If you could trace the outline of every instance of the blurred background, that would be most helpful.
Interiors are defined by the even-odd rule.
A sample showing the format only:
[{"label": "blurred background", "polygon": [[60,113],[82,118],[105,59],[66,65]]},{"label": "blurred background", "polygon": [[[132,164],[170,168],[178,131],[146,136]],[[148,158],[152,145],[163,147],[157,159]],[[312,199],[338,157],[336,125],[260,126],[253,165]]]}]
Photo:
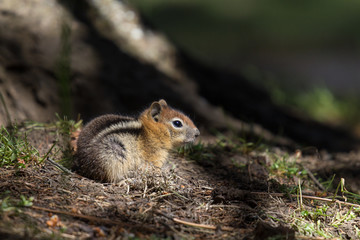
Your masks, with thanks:
[{"label": "blurred background", "polygon": [[360,87],[360,32],[358,28],[360,24],[360,2],[353,0],[348,1],[336,0],[301,0],[291,1],[277,0],[273,1],[259,0],[222,0],[132,0],[128,2],[141,12],[148,24],[165,33],[170,40],[193,57],[204,62],[208,65],[241,74],[254,83],[266,89],[276,104],[289,107],[300,114],[307,115],[316,120],[336,126],[342,126],[348,128],[354,133],[360,136],[360,99],[359,95]]}]

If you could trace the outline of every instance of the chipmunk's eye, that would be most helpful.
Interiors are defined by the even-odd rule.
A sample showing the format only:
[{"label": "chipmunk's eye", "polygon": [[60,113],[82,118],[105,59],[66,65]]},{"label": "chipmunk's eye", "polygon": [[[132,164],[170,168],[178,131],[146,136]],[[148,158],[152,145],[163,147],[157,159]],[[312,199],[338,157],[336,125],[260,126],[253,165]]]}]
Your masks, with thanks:
[{"label": "chipmunk's eye", "polygon": [[176,128],[181,128],[183,125],[181,121],[179,120],[174,120],[173,122],[172,120],[172,125]]}]

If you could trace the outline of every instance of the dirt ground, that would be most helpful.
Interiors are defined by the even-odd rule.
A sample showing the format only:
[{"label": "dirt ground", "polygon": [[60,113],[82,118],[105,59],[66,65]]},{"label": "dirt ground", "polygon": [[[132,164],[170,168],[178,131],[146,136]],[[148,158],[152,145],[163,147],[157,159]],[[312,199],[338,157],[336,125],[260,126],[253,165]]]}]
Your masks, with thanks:
[{"label": "dirt ground", "polygon": [[[0,200],[10,195],[10,199],[16,199],[33,197],[32,206],[24,207],[17,211],[4,211],[0,216],[0,239],[268,239],[327,239],[323,238],[301,237],[295,227],[287,219],[299,205],[295,197],[281,195],[283,184],[296,185],[296,178],[280,179],[269,174],[269,160],[262,149],[254,149],[234,152],[226,147],[211,157],[205,155],[215,153],[205,149],[201,154],[202,158],[194,160],[176,152],[161,173],[140,175],[133,179],[127,179],[118,184],[99,183],[77,175],[67,173],[48,161],[40,165],[32,164],[23,169],[0,169]],[[360,193],[359,177],[356,173],[360,163],[358,153],[331,154],[327,152],[305,151],[298,159],[313,173],[317,173],[324,178],[338,171],[336,179],[346,176],[346,186],[353,191]],[[31,143],[44,155],[58,139],[55,131],[44,129],[31,130],[28,137]],[[345,232],[354,224],[359,226],[360,218],[358,215],[354,220],[333,231],[343,231],[346,240],[357,238],[352,231]],[[271,145],[269,151],[293,157],[297,154]],[[62,153],[52,155],[55,160],[61,158]],[[203,137],[203,141],[212,141],[210,137]],[[316,195],[312,187],[309,194]],[[58,150],[63,144],[58,143]]]}]

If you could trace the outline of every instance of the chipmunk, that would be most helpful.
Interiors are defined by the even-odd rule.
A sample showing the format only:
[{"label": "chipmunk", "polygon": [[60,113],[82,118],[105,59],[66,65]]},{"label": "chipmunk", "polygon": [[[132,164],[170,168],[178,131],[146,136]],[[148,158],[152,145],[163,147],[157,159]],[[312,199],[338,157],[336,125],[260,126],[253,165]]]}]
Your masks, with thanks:
[{"label": "chipmunk", "polygon": [[74,170],[81,175],[96,180],[103,182],[118,182],[127,177],[135,174],[138,170],[150,165],[161,168],[168,157],[170,149],[183,144],[192,142],[201,134],[190,118],[179,111],[175,110],[168,106],[165,100],[161,99],[152,103],[151,106],[144,111],[136,118],[127,117],[119,115],[104,115],[96,118],[87,124],[80,133],[77,142],[77,149],[74,160]]}]

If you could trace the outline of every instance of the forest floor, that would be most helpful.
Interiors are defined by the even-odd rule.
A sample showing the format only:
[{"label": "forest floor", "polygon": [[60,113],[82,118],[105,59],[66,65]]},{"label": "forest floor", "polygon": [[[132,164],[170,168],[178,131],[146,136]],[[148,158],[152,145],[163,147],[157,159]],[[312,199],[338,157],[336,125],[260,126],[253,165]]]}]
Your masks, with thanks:
[{"label": "forest floor", "polygon": [[[27,123],[17,131],[16,137],[27,136],[24,141],[36,149],[34,156],[25,160],[20,157],[13,158],[13,164],[0,167],[0,239],[200,239],[360,239],[360,174],[358,174],[360,153],[330,153],[326,151],[317,151],[315,147],[293,150],[280,146],[275,146],[257,139],[246,139],[227,133],[202,136],[192,147],[185,147],[175,151],[163,171],[156,174],[143,174],[116,184],[97,182],[63,170],[50,161],[69,158],[67,141],[73,129],[64,127],[65,122],[53,124]],[[0,147],[5,147],[4,142],[0,142]]]}]

